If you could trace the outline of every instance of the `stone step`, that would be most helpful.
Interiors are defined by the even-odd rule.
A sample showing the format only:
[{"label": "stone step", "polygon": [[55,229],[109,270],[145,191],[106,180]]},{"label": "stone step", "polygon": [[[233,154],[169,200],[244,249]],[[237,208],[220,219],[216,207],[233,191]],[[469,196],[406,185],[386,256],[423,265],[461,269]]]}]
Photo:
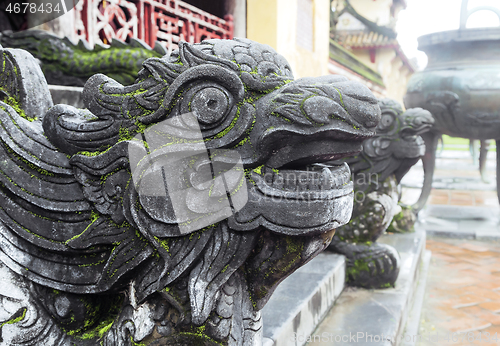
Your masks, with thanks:
[{"label": "stone step", "polygon": [[70,105],[77,108],[84,108],[83,99],[82,93],[83,89],[82,87],[62,86],[58,85],[49,85],[49,90],[51,94],[53,101],[54,105],[59,104],[63,104]]},{"label": "stone step", "polygon": [[412,346],[416,345],[418,340],[421,313],[424,299],[427,279],[427,275],[432,255],[431,251],[425,250],[422,260],[418,283],[414,296],[413,304],[409,313],[408,318],[402,339],[401,338],[400,346]]},{"label": "stone step", "polygon": [[460,206],[446,205],[428,205],[419,213],[419,221],[422,227],[426,229],[427,235],[432,236],[447,237],[465,239],[490,240],[500,241],[500,214],[497,206],[493,207]]},{"label": "stone step", "polygon": [[294,342],[295,336],[309,335],[316,329],[317,325],[321,322],[343,290],[345,281],[345,260],[343,256],[329,253],[322,253],[307,264],[300,268],[280,284],[262,311],[264,328],[263,333],[263,346],[304,345]]},{"label": "stone step", "polygon": [[[370,290],[349,287],[345,289],[337,300],[334,306],[312,335],[308,336],[304,334],[301,340],[308,341],[308,346],[317,345],[327,346],[332,345],[338,346],[343,345],[375,345],[394,346],[403,345],[407,332],[415,332],[418,328],[419,318],[409,318],[409,316],[419,313],[422,300],[414,298],[420,295],[417,291],[425,290],[425,277],[431,253],[425,251],[425,231],[420,227],[415,233],[386,235],[380,238],[379,242],[393,246],[398,250],[401,256],[401,269],[396,283],[395,288]],[[301,342],[285,344],[288,345],[302,345]],[[407,321],[413,323],[408,326]]]}]

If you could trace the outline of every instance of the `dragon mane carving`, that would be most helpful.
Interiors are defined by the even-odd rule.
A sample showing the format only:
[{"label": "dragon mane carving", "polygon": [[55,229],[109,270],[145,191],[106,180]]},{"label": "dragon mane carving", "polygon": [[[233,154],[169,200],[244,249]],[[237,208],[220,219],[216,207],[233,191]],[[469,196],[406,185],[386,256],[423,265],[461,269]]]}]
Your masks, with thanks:
[{"label": "dragon mane carving", "polygon": [[211,40],[196,44],[180,43],[178,50],[165,57],[147,59],[134,84],[126,87],[101,74],[93,75],[85,85],[83,96],[87,110],[64,105],[53,106],[44,77],[32,55],[19,49],[0,49],[0,195],[0,268],[4,284],[0,286],[1,337],[5,345],[196,345],[260,345],[262,326],[260,312],[278,283],[329,245],[334,229],[346,223],[351,215],[353,197],[348,166],[323,164],[359,152],[363,141],[373,135],[381,115],[377,101],[366,87],[338,76],[294,79],[288,62],[271,48],[245,39],[230,40]]},{"label": "dragon mane carving", "polygon": [[[393,221],[393,228],[401,228],[405,222],[413,225],[415,217],[410,209],[404,206],[398,207],[399,196],[398,185],[403,177],[425,152],[425,145],[420,135],[432,127],[434,120],[430,112],[419,108],[414,108],[404,111],[399,103],[391,99],[380,99],[379,103],[382,113],[381,120],[376,129],[376,135],[363,143],[363,151],[358,155],[342,160],[348,163],[352,171],[355,195],[355,200],[352,219],[348,224],[338,228],[330,246],[329,250],[345,255],[347,259],[347,281],[350,285],[368,288],[381,288],[393,286],[399,273],[399,255],[395,249],[387,245],[375,243],[377,239],[384,233]],[[392,219],[400,209],[401,220]]]},{"label": "dragon mane carving", "polygon": [[67,37],[61,38],[44,30],[26,30],[17,32],[4,31],[0,33],[0,45],[6,48],[16,48],[28,51],[40,62],[42,71],[49,85],[84,86],[85,82],[93,75],[97,73],[102,73],[125,85],[132,85],[142,67],[144,60],[155,57],[160,58],[167,53],[166,49],[158,42],[152,50],[147,44],[140,40],[132,38],[129,44],[116,39],[112,40],[109,47],[104,47],[98,44],[91,48],[87,41],[81,40],[76,44],[72,43]]}]

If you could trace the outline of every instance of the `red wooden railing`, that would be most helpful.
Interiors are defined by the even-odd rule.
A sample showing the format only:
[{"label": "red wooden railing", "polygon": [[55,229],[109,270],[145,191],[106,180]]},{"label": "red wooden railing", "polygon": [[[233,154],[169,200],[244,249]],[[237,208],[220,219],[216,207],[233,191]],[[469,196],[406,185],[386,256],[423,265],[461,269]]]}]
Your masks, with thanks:
[{"label": "red wooden railing", "polygon": [[77,38],[85,39],[92,47],[96,44],[108,44],[113,38],[125,41],[129,38],[139,38],[153,47],[157,40],[169,50],[174,50],[181,39],[193,43],[212,38],[233,39],[233,25],[232,16],[229,15],[222,19],[197,8],[180,0],[82,0],[75,6],[75,26]]}]

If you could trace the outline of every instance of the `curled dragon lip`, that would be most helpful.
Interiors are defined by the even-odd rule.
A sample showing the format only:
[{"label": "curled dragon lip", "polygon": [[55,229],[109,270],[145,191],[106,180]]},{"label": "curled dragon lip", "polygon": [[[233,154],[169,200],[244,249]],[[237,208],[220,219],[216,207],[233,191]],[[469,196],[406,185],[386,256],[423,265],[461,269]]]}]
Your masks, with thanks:
[{"label": "curled dragon lip", "polygon": [[251,176],[256,185],[257,190],[265,196],[295,200],[315,200],[332,199],[350,194],[353,190],[353,186],[350,177],[351,173],[348,165],[345,163],[338,165],[328,165],[319,163],[306,166],[304,170],[295,169],[295,170],[288,169],[278,170],[265,166],[258,173],[254,171]]},{"label": "curled dragon lip", "polygon": [[[253,171],[249,177],[254,182],[249,187],[248,193],[249,199],[244,208],[228,219],[230,227],[236,230],[246,231],[256,229],[261,226],[276,233],[291,235],[312,235],[328,232],[348,222],[351,216],[353,205],[353,184],[350,180],[350,170],[346,163],[337,166],[317,163],[304,166],[299,169],[290,169],[274,170],[266,166],[257,171]],[[280,206],[279,211],[276,207],[277,202]],[[293,213],[287,212],[294,209]]]},{"label": "curled dragon lip", "polygon": [[403,139],[409,138],[408,139],[416,137],[428,131],[432,127],[433,123],[427,122],[425,122],[418,126],[406,127],[404,127],[401,131],[401,135]]}]

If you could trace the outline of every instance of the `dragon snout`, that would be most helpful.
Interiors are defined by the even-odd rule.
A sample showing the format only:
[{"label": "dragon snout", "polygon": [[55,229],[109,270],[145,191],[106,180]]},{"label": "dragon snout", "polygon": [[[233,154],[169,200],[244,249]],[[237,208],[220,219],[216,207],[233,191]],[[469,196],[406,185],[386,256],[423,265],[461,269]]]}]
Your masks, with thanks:
[{"label": "dragon snout", "polygon": [[359,83],[346,80],[342,77],[336,76],[332,77],[305,78],[292,82],[268,96],[272,99],[270,112],[286,118],[291,122],[300,123],[304,125],[322,126],[327,125],[354,130],[360,133],[373,131],[380,120],[381,113],[377,100],[368,88]]},{"label": "dragon snout", "polygon": [[426,132],[433,126],[434,122],[434,118],[430,112],[421,108],[413,108],[408,110],[403,114],[403,118],[405,123],[404,130],[410,132],[411,131],[413,135],[418,135]]},{"label": "dragon snout", "polygon": [[334,99],[322,96],[314,96],[306,99],[303,103],[302,108],[305,113],[306,117],[312,119],[315,123],[325,124],[330,123],[330,119],[343,121],[349,123],[355,128],[365,128],[370,129],[375,127],[378,123],[379,115],[376,110],[367,109],[366,104],[364,109],[360,109],[360,107],[352,107],[352,109],[348,109],[344,103],[342,97],[339,105]]}]

